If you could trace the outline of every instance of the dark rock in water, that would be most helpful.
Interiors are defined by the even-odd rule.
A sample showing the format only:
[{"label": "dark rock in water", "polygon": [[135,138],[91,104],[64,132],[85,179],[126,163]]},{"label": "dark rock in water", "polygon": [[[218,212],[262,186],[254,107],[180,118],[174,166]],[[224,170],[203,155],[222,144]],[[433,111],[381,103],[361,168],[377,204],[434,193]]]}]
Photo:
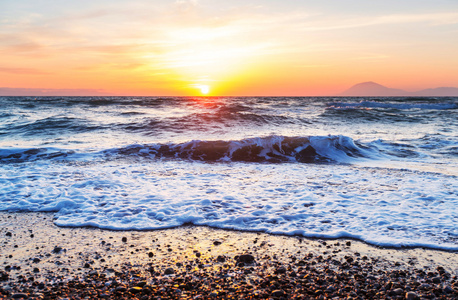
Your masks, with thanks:
[{"label": "dark rock in water", "polygon": [[11,232],[7,232],[6,235],[7,237],[11,237],[12,235],[12,233]]},{"label": "dark rock in water", "polygon": [[295,157],[298,162],[310,163],[315,161],[317,156],[318,155],[316,151],[313,147],[309,145],[307,147],[296,154]]},{"label": "dark rock in water", "polygon": [[7,272],[1,271],[0,272],[0,281],[5,281],[9,279],[9,274]]},{"label": "dark rock in water", "polygon": [[148,255],[148,257],[153,257],[154,255],[154,253],[153,252],[149,252]]},{"label": "dark rock in water", "polygon": [[440,283],[441,282],[441,278],[439,277],[435,277],[432,279],[433,283]]},{"label": "dark rock in water", "polygon": [[220,262],[225,262],[226,261],[226,257],[221,255],[220,254],[217,258],[217,261]]},{"label": "dark rock in water", "polygon": [[125,242],[123,243],[127,242],[127,238],[125,237],[123,237],[122,240],[122,242]]},{"label": "dark rock in water", "polygon": [[223,243],[219,241],[215,241],[212,243],[216,246],[220,245]]},{"label": "dark rock in water", "polygon": [[280,267],[275,270],[275,274],[285,274],[287,270],[286,269],[284,266],[282,266]]},{"label": "dark rock in water", "polygon": [[166,270],[165,268],[164,274],[167,275],[174,274],[175,272],[173,268],[167,268]]},{"label": "dark rock in water", "polygon": [[32,259],[33,263],[37,263],[41,261],[41,259],[39,258],[33,258],[33,261]]},{"label": "dark rock in water", "polygon": [[60,253],[62,251],[62,247],[56,246],[53,250],[52,252],[56,254]]},{"label": "dark rock in water", "polygon": [[249,254],[242,254],[244,255],[240,255],[237,259],[238,262],[240,262],[244,263],[249,264],[253,263],[255,259],[254,256],[253,256]]}]

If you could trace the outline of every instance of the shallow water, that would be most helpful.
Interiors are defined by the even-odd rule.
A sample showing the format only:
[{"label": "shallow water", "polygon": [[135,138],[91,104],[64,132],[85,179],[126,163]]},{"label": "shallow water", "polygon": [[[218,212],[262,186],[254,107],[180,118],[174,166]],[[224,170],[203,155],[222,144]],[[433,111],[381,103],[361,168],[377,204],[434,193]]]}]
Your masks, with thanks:
[{"label": "shallow water", "polygon": [[351,237],[382,246],[424,246],[433,248],[458,250],[458,186],[457,182],[458,150],[457,98],[207,98],[165,98],[63,97],[57,98],[0,97],[0,210],[25,211],[56,211],[56,225],[69,226],[91,226],[119,230],[168,228],[190,223],[242,230],[321,237]]}]

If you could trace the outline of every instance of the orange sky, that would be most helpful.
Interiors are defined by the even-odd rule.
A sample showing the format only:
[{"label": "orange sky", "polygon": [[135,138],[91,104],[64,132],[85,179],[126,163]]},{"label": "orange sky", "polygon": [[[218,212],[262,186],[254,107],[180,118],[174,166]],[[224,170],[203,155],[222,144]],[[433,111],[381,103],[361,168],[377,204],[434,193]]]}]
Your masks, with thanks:
[{"label": "orange sky", "polygon": [[124,1],[117,0],[81,1],[21,0],[22,1],[0,1],[0,87],[14,89],[54,89],[73,94],[156,95],[199,95],[209,88],[209,95],[307,96],[336,94],[359,82],[372,81],[394,88],[413,90],[443,86],[458,86],[458,2],[442,0],[433,1],[391,0],[380,2],[356,0],[285,1],[209,1],[189,0],[167,1],[143,0]]}]

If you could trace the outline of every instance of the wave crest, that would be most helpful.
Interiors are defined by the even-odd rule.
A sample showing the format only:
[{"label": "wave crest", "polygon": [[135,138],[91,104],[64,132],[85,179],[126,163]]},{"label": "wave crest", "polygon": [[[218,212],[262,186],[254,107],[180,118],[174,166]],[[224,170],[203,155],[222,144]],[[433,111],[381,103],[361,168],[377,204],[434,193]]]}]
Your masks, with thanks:
[{"label": "wave crest", "polygon": [[156,158],[177,158],[197,161],[218,162],[225,162],[229,161],[238,162],[290,162],[313,163],[335,162],[346,163],[350,162],[356,158],[366,157],[368,158],[372,156],[370,148],[358,145],[351,138],[339,135],[334,136],[289,137],[281,136],[258,137],[232,141],[207,141],[195,140],[179,144],[168,144],[132,145],[119,149],[108,150],[106,154],[115,155],[130,156],[134,155],[138,156]]}]

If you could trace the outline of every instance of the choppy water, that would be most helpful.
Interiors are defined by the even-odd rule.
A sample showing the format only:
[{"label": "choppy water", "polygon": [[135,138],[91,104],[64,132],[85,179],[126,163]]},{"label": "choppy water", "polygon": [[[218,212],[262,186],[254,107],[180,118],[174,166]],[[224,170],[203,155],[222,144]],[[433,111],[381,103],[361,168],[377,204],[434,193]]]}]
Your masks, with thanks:
[{"label": "choppy water", "polygon": [[458,250],[458,98],[288,98],[244,97],[240,98],[74,97],[0,97],[0,210],[19,211],[56,211],[56,225],[67,226],[87,226],[123,230],[134,229],[141,230],[173,227],[191,223],[216,227],[327,238],[350,237],[385,246],[423,246],[443,249]]}]

